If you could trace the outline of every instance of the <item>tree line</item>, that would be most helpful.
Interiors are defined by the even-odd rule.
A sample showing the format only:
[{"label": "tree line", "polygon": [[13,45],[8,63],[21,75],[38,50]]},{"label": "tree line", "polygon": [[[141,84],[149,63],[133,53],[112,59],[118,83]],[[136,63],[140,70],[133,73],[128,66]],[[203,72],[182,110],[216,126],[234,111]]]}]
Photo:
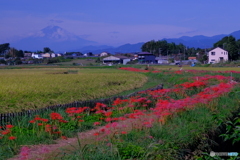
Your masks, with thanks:
[{"label": "tree line", "polygon": [[[159,56],[173,56],[178,55],[180,54],[182,59],[185,60],[189,57],[192,56],[198,56],[198,57],[200,61],[205,61],[203,60],[207,59],[206,52],[207,52],[214,48],[210,48],[203,49],[199,48],[195,48],[193,47],[191,48],[186,46],[181,43],[180,44],[170,43],[169,43],[165,40],[160,40],[158,41],[152,40],[147,42],[142,45],[141,50],[144,52],[149,52],[153,54],[158,57]],[[236,40],[233,36],[226,36],[214,44],[213,47],[220,47],[228,51],[230,60],[238,60],[240,57],[240,39]]]}]

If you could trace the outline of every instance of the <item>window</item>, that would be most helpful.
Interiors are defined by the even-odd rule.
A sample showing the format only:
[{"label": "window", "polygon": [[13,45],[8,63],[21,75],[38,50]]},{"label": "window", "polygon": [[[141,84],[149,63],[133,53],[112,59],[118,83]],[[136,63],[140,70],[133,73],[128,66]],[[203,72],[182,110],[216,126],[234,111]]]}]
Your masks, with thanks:
[{"label": "window", "polygon": [[211,61],[215,61],[215,59],[211,59]]},{"label": "window", "polygon": [[211,55],[215,55],[215,52],[211,52]]}]

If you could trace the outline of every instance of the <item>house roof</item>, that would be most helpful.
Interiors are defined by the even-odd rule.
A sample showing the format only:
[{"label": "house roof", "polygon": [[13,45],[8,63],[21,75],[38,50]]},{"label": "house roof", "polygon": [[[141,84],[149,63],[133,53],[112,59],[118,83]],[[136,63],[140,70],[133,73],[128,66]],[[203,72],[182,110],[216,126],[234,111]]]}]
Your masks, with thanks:
[{"label": "house roof", "polygon": [[210,52],[218,48],[224,51],[228,52],[228,51],[221,48],[221,47],[217,47],[209,51]]},{"label": "house roof", "polygon": [[116,57],[122,59],[130,59],[132,58],[120,55],[116,55],[113,57]]},{"label": "house roof", "polygon": [[146,52],[140,52],[139,54],[138,52],[138,56],[140,54],[144,54],[147,55],[145,54],[150,55],[154,55],[152,53]]},{"label": "house roof", "polygon": [[196,57],[188,57],[189,60],[196,59]]}]

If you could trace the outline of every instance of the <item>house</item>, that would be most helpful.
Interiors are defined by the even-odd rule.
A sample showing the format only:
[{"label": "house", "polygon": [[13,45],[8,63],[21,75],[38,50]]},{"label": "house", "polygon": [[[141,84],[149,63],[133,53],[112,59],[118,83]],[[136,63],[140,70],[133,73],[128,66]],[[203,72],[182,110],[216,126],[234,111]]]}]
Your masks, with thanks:
[{"label": "house", "polygon": [[155,60],[156,56],[151,53],[147,52],[141,52],[139,53],[138,54],[138,62],[141,63],[155,63]]},{"label": "house", "polygon": [[41,57],[46,58],[51,58],[51,54],[49,53],[45,53],[41,55],[43,56]]},{"label": "house", "polygon": [[228,61],[228,52],[225,50],[219,47],[218,47],[214,49],[209,51],[208,54],[208,62],[209,64],[223,62]]},{"label": "house", "polygon": [[29,58],[31,57],[32,53],[24,53],[24,57]]},{"label": "house", "polygon": [[99,57],[102,57],[111,55],[111,54],[107,52],[103,52],[99,54]]},{"label": "house", "polygon": [[108,63],[115,64],[120,64],[118,63],[123,64],[125,64],[123,65],[127,64],[127,62],[131,61],[131,58],[123,56],[111,56],[103,58],[103,62],[104,64]]},{"label": "house", "polygon": [[31,57],[35,59],[43,59],[42,54],[34,53],[32,53]]},{"label": "house", "polygon": [[58,56],[54,53],[49,53],[51,54],[50,57],[53,58]]},{"label": "house", "polygon": [[155,60],[157,64],[168,64],[169,63],[168,58],[167,56],[163,56],[159,57],[156,57]]},{"label": "house", "polygon": [[188,60],[196,60],[198,58],[194,57],[188,57]]}]

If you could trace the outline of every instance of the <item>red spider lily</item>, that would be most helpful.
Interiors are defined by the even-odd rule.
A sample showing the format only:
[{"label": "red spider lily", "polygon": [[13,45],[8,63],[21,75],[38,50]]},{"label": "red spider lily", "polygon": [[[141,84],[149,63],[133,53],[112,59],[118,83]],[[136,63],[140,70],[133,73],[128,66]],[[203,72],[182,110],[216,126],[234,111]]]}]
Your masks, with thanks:
[{"label": "red spider lily", "polygon": [[99,109],[104,108],[106,108],[108,106],[102,103],[97,102],[95,108],[98,108],[96,109],[100,108]]},{"label": "red spider lily", "polygon": [[36,121],[41,120],[40,116],[38,115],[36,115],[34,119]]},{"label": "red spider lily", "polygon": [[107,111],[102,110],[98,110],[94,113],[99,114],[103,114]]},{"label": "red spider lily", "polygon": [[2,135],[6,135],[10,133],[11,131],[7,129],[7,130],[2,131],[1,133]]},{"label": "red spider lily", "polygon": [[69,114],[69,116],[74,116],[75,114],[79,114],[84,112],[86,110],[90,108],[88,107],[70,107],[72,108],[67,108],[65,112]]},{"label": "red spider lily", "polygon": [[109,117],[112,115],[112,112],[108,111],[110,112],[106,112],[105,111],[104,116]]},{"label": "red spider lily", "polygon": [[38,123],[38,126],[43,126],[43,123]]},{"label": "red spider lily", "polygon": [[99,122],[94,122],[94,124],[92,125],[96,126],[102,124]]},{"label": "red spider lily", "polygon": [[50,124],[46,124],[48,125],[45,125],[45,132],[52,132],[52,126]]},{"label": "red spider lily", "polygon": [[106,118],[105,119],[106,122],[111,122],[112,120],[112,118],[108,117]]},{"label": "red spider lily", "polygon": [[126,131],[122,131],[121,134],[127,134],[127,132]]},{"label": "red spider lily", "polygon": [[101,132],[105,132],[106,131],[105,128],[100,129]]},{"label": "red spider lily", "polygon": [[30,120],[29,123],[35,123],[35,120]]},{"label": "red spider lily", "polygon": [[186,82],[180,85],[181,86],[185,87],[186,88],[195,88],[193,87],[197,88],[206,86],[206,83],[201,81],[196,81],[191,83],[187,82]]},{"label": "red spider lily", "polygon": [[60,120],[64,118],[62,117],[61,114],[54,112],[53,111],[50,115],[51,119],[54,120]]},{"label": "red spider lily", "polygon": [[42,118],[41,121],[46,122],[48,122],[48,119],[46,119]]},{"label": "red spider lily", "polygon": [[11,140],[15,140],[16,138],[17,137],[11,136],[7,139]]},{"label": "red spider lily", "polygon": [[122,121],[126,120],[126,118],[124,117],[119,117],[118,119]]},{"label": "red spider lily", "polygon": [[119,98],[118,98],[115,100],[114,101],[112,105],[116,106],[119,105],[123,104],[124,103],[129,101],[127,100],[122,100]]},{"label": "red spider lily", "polygon": [[150,72],[147,70],[141,70],[136,68],[126,67],[122,67],[118,69],[124,70],[136,72]]},{"label": "red spider lily", "polygon": [[98,132],[96,132],[92,135],[97,136],[101,134]]},{"label": "red spider lily", "polygon": [[68,123],[68,121],[60,119],[59,122],[64,123]]},{"label": "red spider lily", "polygon": [[9,129],[13,128],[15,126],[11,125],[6,125],[6,128]]}]

